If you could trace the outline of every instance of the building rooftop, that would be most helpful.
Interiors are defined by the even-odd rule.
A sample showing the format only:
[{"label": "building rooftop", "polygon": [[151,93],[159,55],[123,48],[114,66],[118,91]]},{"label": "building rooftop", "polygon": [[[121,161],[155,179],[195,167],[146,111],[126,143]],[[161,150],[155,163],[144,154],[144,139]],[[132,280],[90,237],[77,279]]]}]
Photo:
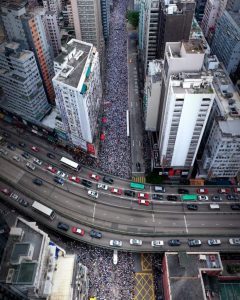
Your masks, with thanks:
[{"label": "building rooftop", "polygon": [[17,0],[19,1],[13,0],[2,0],[1,3],[1,7],[4,7],[9,9],[18,10],[26,6],[28,2],[28,0]]},{"label": "building rooftop", "polygon": [[62,48],[62,53],[55,58],[54,62],[55,68],[57,64],[60,70],[53,79],[71,86],[77,88],[84,69],[88,58],[93,47],[93,45],[88,43],[83,42],[78,40],[72,39],[66,46]]},{"label": "building rooftop", "polygon": [[204,49],[202,41],[198,39],[194,39],[196,40],[190,40],[187,42],[183,42],[184,48],[185,46],[185,51],[188,53],[203,53],[205,52]]},{"label": "building rooftop", "polygon": [[205,38],[201,28],[198,23],[196,19],[194,18],[193,17],[192,24],[192,25],[190,33],[189,40],[199,39],[203,43],[203,47],[209,54],[210,52],[210,48]]},{"label": "building rooftop", "polygon": [[212,253],[202,253],[181,252],[177,253],[166,253],[166,260],[168,269],[169,279],[171,294],[173,300],[184,299],[195,299],[202,300],[206,299],[204,294],[205,292],[204,285],[202,279],[202,272],[207,274],[208,272],[213,275],[218,274],[222,271],[222,265],[219,254],[214,252]]},{"label": "building rooftop", "polygon": [[218,121],[219,125],[220,128],[223,134],[224,135],[228,135],[238,137],[240,137],[240,119],[232,120]]},{"label": "building rooftop", "polygon": [[153,60],[149,62],[148,71],[148,75],[152,77],[152,82],[154,83],[160,81],[162,77],[163,61],[164,60]]}]

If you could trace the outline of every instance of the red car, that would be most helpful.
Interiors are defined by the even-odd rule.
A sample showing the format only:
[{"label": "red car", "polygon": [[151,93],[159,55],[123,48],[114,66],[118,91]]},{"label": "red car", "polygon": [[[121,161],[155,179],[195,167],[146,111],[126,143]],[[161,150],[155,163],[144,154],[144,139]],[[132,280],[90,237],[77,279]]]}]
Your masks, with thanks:
[{"label": "red car", "polygon": [[138,198],[144,199],[148,199],[149,197],[150,196],[146,193],[138,193]]},{"label": "red car", "polygon": [[199,188],[198,190],[197,188],[197,193],[200,194],[208,194],[208,189],[204,188]]},{"label": "red car", "polygon": [[230,193],[230,189],[228,188],[220,188],[219,190],[218,188],[218,193],[223,194],[225,194]]},{"label": "red car", "polygon": [[7,188],[3,188],[2,190],[1,188],[1,192],[4,194],[9,196],[11,193]]},{"label": "red car", "polygon": [[234,188],[233,189],[234,193],[240,193],[240,187],[236,187]]},{"label": "red car", "polygon": [[52,173],[55,173],[53,174],[57,173],[57,169],[53,167],[50,165],[46,168],[46,169]]},{"label": "red car", "polygon": [[91,173],[89,175],[90,178],[96,181],[99,181],[100,178],[99,175],[98,175]]},{"label": "red car", "polygon": [[31,150],[35,152],[39,152],[39,149],[35,146],[31,146]]},{"label": "red car", "polygon": [[117,188],[112,188],[111,191],[111,193],[115,194],[120,195],[122,194],[122,190]]},{"label": "red car", "polygon": [[69,176],[69,178],[68,176],[69,180],[77,183],[80,183],[80,178],[75,176]]},{"label": "red car", "polygon": [[84,230],[76,227],[72,227],[72,232],[78,235],[83,236],[84,236],[85,233]]},{"label": "red car", "polygon": [[142,205],[149,206],[150,202],[150,201],[143,199],[138,199],[139,206],[140,205]]}]

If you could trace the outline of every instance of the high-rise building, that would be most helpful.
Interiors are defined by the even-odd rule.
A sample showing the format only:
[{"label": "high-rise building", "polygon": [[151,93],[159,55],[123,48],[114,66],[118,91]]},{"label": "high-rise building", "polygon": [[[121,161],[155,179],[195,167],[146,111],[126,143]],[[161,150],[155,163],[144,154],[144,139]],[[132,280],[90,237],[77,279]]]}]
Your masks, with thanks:
[{"label": "high-rise building", "polygon": [[95,46],[101,57],[102,51],[104,44],[102,27],[101,6],[100,0],[71,0],[73,16],[74,23],[75,35],[77,40],[82,40]]},{"label": "high-rise building", "polygon": [[57,15],[58,16],[62,9],[62,4],[61,0],[43,0],[42,3],[43,1],[43,6],[47,11],[51,11],[56,13]]},{"label": "high-rise building", "polygon": [[206,4],[204,13],[201,24],[201,27],[204,34],[204,36],[208,38],[209,34],[209,31],[213,31],[215,29],[215,25],[217,20],[219,16],[220,5],[220,1],[218,0],[208,0]]},{"label": "high-rise building", "polygon": [[234,12],[230,11],[224,11],[223,15],[219,19],[217,23],[211,49],[213,54],[214,54],[218,57],[219,61],[223,63],[229,74],[233,73],[236,71],[240,61],[240,22],[239,13]]},{"label": "high-rise building", "polygon": [[157,49],[157,58],[163,58],[165,49],[166,42],[188,41],[190,32],[195,9],[195,0],[189,0],[187,1],[183,0],[175,1],[171,3],[167,0],[160,0],[159,15],[158,26]]},{"label": "high-rise building", "polygon": [[53,64],[51,52],[51,46],[48,41],[44,23],[41,14],[36,10],[30,12],[26,12],[26,1],[20,0],[16,4],[8,3],[1,6],[1,16],[5,30],[6,30],[8,40],[18,42],[26,49],[33,51],[36,59],[43,82],[43,83],[49,102],[54,103],[55,97],[52,81],[54,74]]},{"label": "high-rise building", "polygon": [[66,46],[62,48],[62,53],[54,60],[55,76],[53,82],[56,94],[56,104],[60,114],[60,118],[63,126],[62,126],[70,142],[75,146],[81,147],[82,149],[87,150],[90,144],[94,143],[94,139],[96,134],[98,114],[102,98],[102,87],[100,73],[99,55],[95,47],[91,44],[79,40],[71,39]]},{"label": "high-rise building", "polygon": [[165,57],[163,69],[163,78],[160,102],[160,120],[159,141],[160,161],[163,168],[174,168],[191,172],[208,118],[212,106],[215,93],[212,86],[212,76],[201,72],[203,65],[205,51],[200,40],[196,41],[192,41],[186,42],[166,43]]},{"label": "high-rise building", "polygon": [[102,19],[103,35],[105,40],[107,40],[109,35],[109,31],[110,13],[110,4],[109,0],[101,0],[101,13]]},{"label": "high-rise building", "polygon": [[46,114],[51,109],[46,96],[43,86],[42,81],[33,52],[26,50],[22,50],[20,44],[13,42],[11,43],[2,43],[0,46],[0,85],[3,90],[4,94],[0,102],[0,106],[11,112],[15,113],[27,119],[40,121]]},{"label": "high-rise building", "polygon": [[196,0],[195,16],[197,21],[198,21],[200,25],[201,22],[204,14],[205,7],[207,0]]}]

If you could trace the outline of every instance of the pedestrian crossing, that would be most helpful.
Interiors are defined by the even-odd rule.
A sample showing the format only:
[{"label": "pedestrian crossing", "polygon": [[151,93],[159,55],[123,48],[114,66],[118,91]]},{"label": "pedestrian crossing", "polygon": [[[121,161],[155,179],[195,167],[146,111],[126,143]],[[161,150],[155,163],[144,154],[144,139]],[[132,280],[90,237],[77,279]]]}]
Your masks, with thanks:
[{"label": "pedestrian crossing", "polygon": [[145,183],[146,181],[146,180],[145,176],[134,176],[132,179],[132,181],[141,183]]}]

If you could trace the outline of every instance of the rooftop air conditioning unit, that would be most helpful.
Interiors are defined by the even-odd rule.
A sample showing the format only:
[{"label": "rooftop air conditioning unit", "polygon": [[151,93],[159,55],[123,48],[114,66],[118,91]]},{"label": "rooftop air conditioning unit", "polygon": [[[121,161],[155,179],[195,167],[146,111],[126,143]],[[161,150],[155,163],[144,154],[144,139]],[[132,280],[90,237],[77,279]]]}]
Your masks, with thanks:
[{"label": "rooftop air conditioning unit", "polygon": [[15,269],[11,268],[8,270],[7,278],[6,279],[6,283],[12,283],[13,278],[15,271]]}]

